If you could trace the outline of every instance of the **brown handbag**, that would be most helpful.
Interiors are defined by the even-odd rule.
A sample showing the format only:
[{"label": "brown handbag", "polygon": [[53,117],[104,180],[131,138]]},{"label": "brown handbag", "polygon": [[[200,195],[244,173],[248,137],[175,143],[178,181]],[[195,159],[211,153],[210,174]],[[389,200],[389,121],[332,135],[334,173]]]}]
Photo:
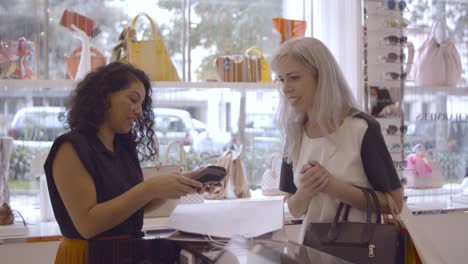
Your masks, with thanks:
[{"label": "brown handbag", "polygon": [[7,203],[3,203],[3,204],[0,208],[0,225],[9,225],[13,224],[14,220],[13,212]]},{"label": "brown handbag", "polygon": [[262,79],[262,59],[257,57],[241,55],[231,55],[229,56],[221,56],[216,58],[214,62],[216,69],[217,76],[219,81],[230,82],[260,82]]},{"label": "brown handbag", "polygon": [[[350,206],[341,202],[338,207],[333,223],[310,223],[308,227],[305,235],[303,244],[354,263],[377,263],[381,264],[392,263],[404,263],[404,252],[405,248],[403,236],[398,227],[392,224],[382,224],[381,213],[381,207],[374,191],[360,187],[365,196],[367,204],[367,215],[365,223],[357,222],[347,222]],[[371,215],[372,207],[370,195],[376,208],[377,219],[375,223],[371,223]],[[338,222],[343,208],[346,206],[343,221]]]}]

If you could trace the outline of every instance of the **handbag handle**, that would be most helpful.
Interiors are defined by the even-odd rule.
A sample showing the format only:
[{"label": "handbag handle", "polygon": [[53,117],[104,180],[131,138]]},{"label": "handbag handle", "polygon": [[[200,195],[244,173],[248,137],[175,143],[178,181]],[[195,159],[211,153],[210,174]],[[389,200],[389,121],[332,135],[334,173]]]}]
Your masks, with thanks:
[{"label": "handbag handle", "polygon": [[251,47],[247,49],[246,49],[244,54],[245,56],[249,56],[250,53],[257,53],[261,59],[265,59],[264,58],[262,51],[257,47],[253,46],[254,47]]},{"label": "handbag handle", "polygon": [[[402,226],[401,222],[398,219],[398,211],[395,203],[393,199],[389,193],[385,192],[385,194],[392,217],[393,223],[396,226],[401,228]],[[384,217],[387,223],[389,223],[387,215],[385,213]]]},{"label": "handbag handle", "polygon": [[[362,236],[363,241],[367,241],[372,237],[370,225],[371,223],[371,213],[370,196],[368,192],[364,188],[356,186],[357,187],[363,192],[365,197],[367,206],[366,209],[367,213],[366,222],[366,227],[363,231]],[[341,214],[341,212],[345,204],[342,202],[340,202],[334,220],[331,224],[331,226],[328,233],[328,238],[330,242],[334,241],[338,238],[339,234],[339,218]]]},{"label": "handbag handle", "polygon": [[[143,12],[135,16],[135,17],[132,21],[131,25],[131,29],[133,29],[135,30],[136,23],[139,18],[144,16],[145,17],[149,20],[151,27],[152,31],[151,34],[151,38],[152,40],[156,40],[158,36],[158,32],[156,26],[154,22],[149,15]],[[127,37],[127,41],[131,41],[131,39]]]},{"label": "handbag handle", "polygon": [[276,169],[275,171],[274,165],[273,163],[275,159],[280,158],[285,158],[283,157],[285,156],[278,152],[273,152],[275,153],[272,153],[269,163],[269,167],[272,172],[272,174],[271,172],[272,178],[276,179],[278,177],[277,174]]},{"label": "handbag handle", "polygon": [[362,188],[370,194],[376,209],[376,223],[381,224],[382,222],[382,217],[381,219],[382,213],[382,211],[380,203],[376,194],[374,190],[372,189],[366,188]]},{"label": "handbag handle", "polygon": [[[441,43],[449,38],[447,30],[447,25],[444,17],[441,17],[435,20],[433,24],[431,30],[431,32],[429,38],[435,38],[438,43]],[[437,36],[437,32],[438,28],[441,28],[442,34],[442,39],[438,39]]]},{"label": "handbag handle", "polygon": [[163,165],[168,165],[169,161],[169,156],[170,150],[173,146],[178,145],[179,145],[179,157],[180,161],[183,166],[186,166],[186,157],[182,142],[178,141],[171,141],[167,146],[165,150]]},{"label": "handbag handle", "polygon": [[[376,221],[377,225],[382,223],[381,214],[382,210],[377,196],[374,190],[354,185],[356,187],[362,191],[366,200],[366,226],[363,231],[361,235],[363,241],[369,241],[373,234],[371,226],[370,227],[371,221],[371,217],[372,213],[371,206],[371,198],[376,208],[376,215],[377,213]],[[333,222],[328,233],[328,237],[329,241],[333,241],[337,239],[339,234],[338,222],[342,210],[345,205],[343,202],[340,202]],[[343,216],[343,221],[347,221],[350,205],[346,204],[345,213],[344,218]]]}]

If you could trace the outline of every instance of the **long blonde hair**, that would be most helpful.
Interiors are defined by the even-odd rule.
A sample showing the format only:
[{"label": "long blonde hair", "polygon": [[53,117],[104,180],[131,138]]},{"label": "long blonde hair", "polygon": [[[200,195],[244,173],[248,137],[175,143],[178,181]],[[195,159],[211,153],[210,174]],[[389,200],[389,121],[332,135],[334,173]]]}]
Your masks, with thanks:
[{"label": "long blonde hair", "polygon": [[[303,125],[307,118],[313,118],[312,122],[317,123],[323,135],[327,135],[336,130],[340,125],[347,114],[353,109],[359,109],[351,91],[335,59],[329,50],[320,40],[314,38],[307,37],[291,39],[285,42],[281,45],[274,54],[271,63],[272,70],[277,72],[281,59],[287,57],[300,63],[307,68],[317,81],[317,84],[312,109],[314,117],[307,117],[305,113],[296,113],[289,103],[286,96],[281,92],[279,106],[277,110],[277,117],[281,133],[282,140],[286,147],[286,151],[288,158],[288,162],[296,162],[299,155],[303,132]],[[282,90],[283,88],[280,82],[278,89]]]}]

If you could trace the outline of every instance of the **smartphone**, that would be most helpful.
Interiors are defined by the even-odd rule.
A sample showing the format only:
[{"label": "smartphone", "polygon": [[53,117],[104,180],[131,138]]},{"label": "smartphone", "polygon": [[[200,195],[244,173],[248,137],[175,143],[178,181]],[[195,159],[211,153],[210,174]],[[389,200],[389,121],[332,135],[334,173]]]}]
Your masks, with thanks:
[{"label": "smartphone", "polygon": [[196,174],[191,178],[205,184],[214,184],[219,183],[223,180],[227,173],[226,169],[223,167],[214,165],[210,165],[202,169]]}]

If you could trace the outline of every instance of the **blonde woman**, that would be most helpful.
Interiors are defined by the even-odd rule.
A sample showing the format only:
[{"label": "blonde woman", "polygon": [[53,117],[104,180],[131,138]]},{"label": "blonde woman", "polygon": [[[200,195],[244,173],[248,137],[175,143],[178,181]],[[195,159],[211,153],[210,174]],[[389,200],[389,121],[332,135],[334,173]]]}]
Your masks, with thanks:
[{"label": "blonde woman", "polygon": [[297,38],[283,43],[274,54],[271,65],[280,85],[280,104],[278,110],[278,117],[287,156],[282,165],[280,189],[288,193],[287,202],[291,214],[296,217],[304,217],[298,242],[303,243],[305,230],[310,222],[332,222],[340,201],[352,206],[348,220],[364,222],[366,202],[362,191],[353,185],[375,189],[384,212],[390,212],[384,192],[389,193],[400,211],[402,206],[402,187],[383,138],[379,123],[369,115],[360,111],[337,63],[330,51],[321,41],[313,38]]}]

